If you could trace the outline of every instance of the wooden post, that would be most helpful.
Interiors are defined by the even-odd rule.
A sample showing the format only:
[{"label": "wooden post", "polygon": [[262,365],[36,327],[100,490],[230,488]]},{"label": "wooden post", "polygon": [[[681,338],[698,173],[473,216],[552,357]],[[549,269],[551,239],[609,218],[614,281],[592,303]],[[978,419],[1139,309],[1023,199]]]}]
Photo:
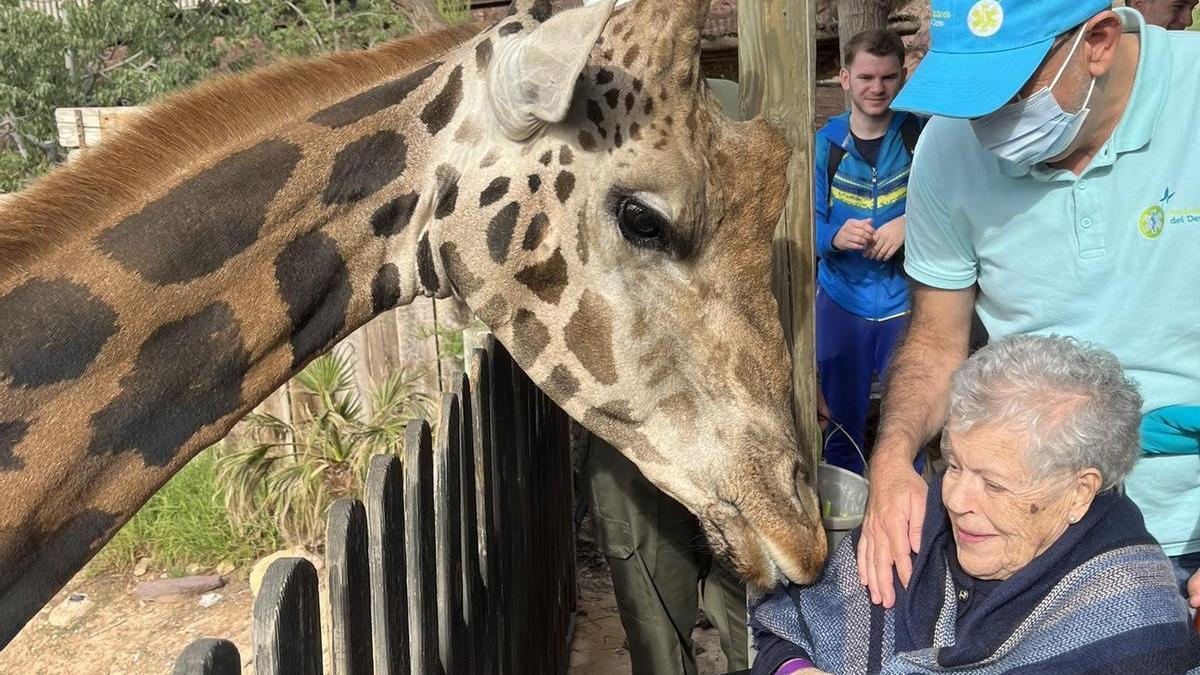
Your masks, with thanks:
[{"label": "wooden post", "polygon": [[317,574],[311,562],[303,558],[282,558],[269,565],[254,605],[252,633],[256,672],[262,675],[320,675],[322,668],[321,632]]},{"label": "wooden post", "polygon": [[782,129],[794,150],[789,168],[789,195],[775,236],[774,285],[784,329],[790,344],[793,362],[793,404],[800,444],[805,445],[813,466],[820,457],[820,434],[816,421],[815,333],[813,315],[815,289],[812,194],[813,141],[812,122],[815,112],[815,0],[743,0],[738,9],[740,101],[747,119],[761,113]]},{"label": "wooden post", "polygon": [[233,643],[223,639],[201,638],[190,644],[180,655],[176,661],[172,675],[241,675],[241,662],[238,649]]},{"label": "wooden post", "polygon": [[328,572],[328,589],[331,612],[332,637],[331,642],[332,668],[334,675],[369,675],[372,671],[371,581],[369,577],[368,550],[368,526],[363,505],[358,499],[342,498],[334,502],[330,508],[327,520],[326,560]]},{"label": "wooden post", "polygon": [[407,596],[407,566],[404,536],[403,476],[400,460],[395,454],[372,456],[365,486],[369,539],[368,558],[372,588],[371,596],[373,664],[377,675],[409,675],[409,638]]},{"label": "wooden post", "polygon": [[438,641],[436,582],[436,568],[433,491],[433,456],[431,431],[427,422],[422,419],[410,421],[407,426],[403,460],[404,487],[405,535],[409,640],[409,672],[415,675],[423,675],[440,672]]},{"label": "wooden post", "polygon": [[441,401],[441,410],[436,447],[434,451],[433,500],[435,522],[437,630],[442,672],[449,673],[467,672],[464,657],[469,647],[462,619],[462,602],[461,515],[461,410],[457,396],[452,393],[443,393]]}]

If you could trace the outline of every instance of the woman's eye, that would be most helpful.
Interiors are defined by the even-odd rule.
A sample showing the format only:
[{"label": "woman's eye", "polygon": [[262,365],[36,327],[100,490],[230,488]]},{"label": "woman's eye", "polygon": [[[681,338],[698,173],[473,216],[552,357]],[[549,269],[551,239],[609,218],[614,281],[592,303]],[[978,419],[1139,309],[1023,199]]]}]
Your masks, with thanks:
[{"label": "woman's eye", "polygon": [[1004,491],[1004,488],[998,484],[994,483],[990,481],[984,481],[984,485],[986,490],[993,492],[1000,492]]},{"label": "woman's eye", "polygon": [[668,223],[658,212],[633,198],[625,196],[618,201],[615,216],[623,237],[636,247],[659,250],[666,250],[668,243]]}]

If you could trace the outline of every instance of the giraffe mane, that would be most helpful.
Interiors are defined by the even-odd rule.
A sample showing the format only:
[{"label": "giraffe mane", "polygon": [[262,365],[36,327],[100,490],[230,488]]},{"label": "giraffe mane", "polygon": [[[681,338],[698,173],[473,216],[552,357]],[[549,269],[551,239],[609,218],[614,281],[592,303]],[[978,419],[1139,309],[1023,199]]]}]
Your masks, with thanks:
[{"label": "giraffe mane", "polygon": [[190,89],[167,96],[127,122],[106,142],[41,178],[0,207],[0,280],[21,270],[38,258],[80,235],[85,229],[113,220],[112,205],[145,203],[148,188],[176,181],[180,173],[229,146],[242,143],[289,122],[300,119],[383,80],[396,77],[434,59],[478,34],[482,27],[475,23],[393,41],[372,49],[283,62],[243,74],[218,76]]}]

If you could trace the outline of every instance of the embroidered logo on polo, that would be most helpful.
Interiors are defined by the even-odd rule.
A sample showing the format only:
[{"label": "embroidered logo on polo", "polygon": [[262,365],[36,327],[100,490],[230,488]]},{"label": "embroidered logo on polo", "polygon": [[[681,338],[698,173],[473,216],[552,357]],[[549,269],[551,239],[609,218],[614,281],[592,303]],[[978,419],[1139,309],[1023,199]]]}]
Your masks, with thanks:
[{"label": "embroidered logo on polo", "polygon": [[1158,203],[1146,208],[1138,218],[1138,228],[1143,237],[1153,240],[1159,238],[1167,225],[1195,225],[1200,224],[1200,207],[1180,208],[1168,208],[1169,203],[1176,194],[1166,187]]},{"label": "embroidered logo on polo", "polygon": [[973,5],[968,13],[967,19],[968,27],[972,34],[978,37],[989,37],[997,33],[1003,24],[1004,12],[1000,3],[996,0],[980,0]]}]

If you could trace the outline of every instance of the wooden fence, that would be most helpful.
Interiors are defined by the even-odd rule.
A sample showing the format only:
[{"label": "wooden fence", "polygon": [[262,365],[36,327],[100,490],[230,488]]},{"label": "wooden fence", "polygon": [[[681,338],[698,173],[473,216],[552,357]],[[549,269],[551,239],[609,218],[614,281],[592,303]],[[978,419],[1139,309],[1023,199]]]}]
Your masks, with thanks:
[{"label": "wooden fence", "polygon": [[[318,579],[313,565],[303,558],[279,559],[269,567],[253,608],[253,666],[258,674],[304,675],[323,672],[322,635],[328,635],[331,669],[337,674],[565,673],[576,601],[568,417],[531,383],[500,344],[487,335],[470,360],[470,377],[458,375],[451,392],[443,394],[436,443],[424,419],[409,424],[402,455],[376,455],[370,464],[364,500],[340,499],[329,509],[326,560],[330,624],[324,633],[319,622]],[[175,675],[229,675],[241,672],[238,649],[226,640],[202,639],[189,646],[176,661]]]}]

